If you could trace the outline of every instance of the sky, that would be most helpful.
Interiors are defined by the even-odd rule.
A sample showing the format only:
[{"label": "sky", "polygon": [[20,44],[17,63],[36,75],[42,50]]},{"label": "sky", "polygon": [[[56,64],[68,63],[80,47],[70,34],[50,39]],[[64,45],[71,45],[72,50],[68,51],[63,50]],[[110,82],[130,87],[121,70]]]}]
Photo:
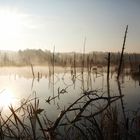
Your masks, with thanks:
[{"label": "sky", "polygon": [[140,52],[140,0],[0,0],[0,50],[13,50],[34,49],[53,50],[54,46],[56,51],[63,52],[73,52],[71,51],[81,52],[83,51],[84,41],[86,37],[85,48],[86,52],[95,51],[105,51],[109,52],[111,51],[116,52],[121,51],[125,29],[128,24],[128,33],[126,41],[125,52]]}]

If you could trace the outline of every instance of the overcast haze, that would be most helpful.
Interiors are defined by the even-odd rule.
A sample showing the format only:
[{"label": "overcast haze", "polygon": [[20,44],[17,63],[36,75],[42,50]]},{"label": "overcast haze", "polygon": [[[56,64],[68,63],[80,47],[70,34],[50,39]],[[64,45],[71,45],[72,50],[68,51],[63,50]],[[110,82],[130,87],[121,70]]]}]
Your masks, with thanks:
[{"label": "overcast haze", "polygon": [[52,50],[55,44],[56,51],[60,51],[64,52],[73,51],[81,52],[83,48],[83,44],[85,36],[87,38],[86,45],[86,51],[120,51],[122,46],[123,39],[125,28],[127,24],[129,25],[127,41],[126,42],[126,52],[140,52],[140,0],[13,0],[0,0],[0,21],[2,21],[0,24],[0,50],[16,50],[30,48],[39,49],[45,49]]}]

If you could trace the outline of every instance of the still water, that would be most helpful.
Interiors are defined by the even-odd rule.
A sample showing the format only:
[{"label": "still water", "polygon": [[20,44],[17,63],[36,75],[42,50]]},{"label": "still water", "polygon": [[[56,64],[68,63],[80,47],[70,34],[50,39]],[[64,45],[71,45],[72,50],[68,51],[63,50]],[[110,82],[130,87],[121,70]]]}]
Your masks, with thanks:
[{"label": "still water", "polygon": [[[83,78],[80,72],[76,72],[76,78],[74,79],[70,72],[70,70],[61,68],[55,68],[55,72],[54,76],[49,74],[48,67],[35,67],[34,70],[36,76],[33,80],[32,75],[31,68],[29,67],[11,68],[13,67],[2,67],[0,71],[0,108],[3,113],[8,114],[8,108],[11,104],[15,107],[20,106],[22,100],[29,98],[34,98],[35,96],[39,98],[40,102],[40,108],[46,109],[47,114],[51,119],[55,119],[58,115],[61,109],[62,110],[70,104],[74,102],[85,90],[97,90],[101,91],[105,94],[107,94],[107,86],[106,73],[104,72],[91,73],[90,76],[85,72]],[[123,99],[123,103],[126,111],[136,110],[139,106],[140,100],[140,88],[138,79],[134,80],[130,75],[126,75],[120,78],[120,83],[121,91],[124,96]],[[110,94],[111,96],[115,95],[119,95],[118,84],[116,80],[116,74],[114,73],[110,75],[109,85],[110,89]],[[55,99],[49,103],[46,103],[46,100],[50,97],[55,97]],[[58,98],[58,92],[62,92]],[[121,104],[118,100],[116,104]]]}]

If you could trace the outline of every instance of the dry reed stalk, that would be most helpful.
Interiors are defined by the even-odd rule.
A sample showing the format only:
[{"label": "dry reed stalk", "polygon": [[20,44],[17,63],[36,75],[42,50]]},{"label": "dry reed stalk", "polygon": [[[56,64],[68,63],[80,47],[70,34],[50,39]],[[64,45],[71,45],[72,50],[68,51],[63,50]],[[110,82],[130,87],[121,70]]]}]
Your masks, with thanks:
[{"label": "dry reed stalk", "polygon": [[31,67],[33,78],[35,78],[34,69],[33,70],[33,65],[31,63]]},{"label": "dry reed stalk", "polygon": [[124,49],[126,41],[126,40],[128,29],[128,24],[126,27],[124,38],[122,49],[120,60],[118,71],[117,79],[119,79],[119,78],[121,71],[123,59],[124,50],[125,48]]}]

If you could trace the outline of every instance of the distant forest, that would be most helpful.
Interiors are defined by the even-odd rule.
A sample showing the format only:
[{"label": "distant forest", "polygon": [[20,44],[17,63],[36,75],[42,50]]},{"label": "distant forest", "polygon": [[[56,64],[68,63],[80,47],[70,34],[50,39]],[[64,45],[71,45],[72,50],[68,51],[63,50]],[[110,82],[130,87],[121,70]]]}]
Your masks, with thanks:
[{"label": "distant forest", "polygon": [[[90,65],[91,66],[106,66],[107,64],[107,59],[108,53],[106,52],[98,52],[82,53],[78,53],[72,52],[68,53],[52,52],[51,51],[38,49],[39,50],[33,49],[25,49],[27,50],[12,51],[0,51],[0,66],[27,66],[31,64],[34,65],[47,66],[52,65],[52,63],[56,65],[54,66],[70,66],[75,65],[78,67],[83,66],[83,62],[84,62],[84,66]],[[134,53],[125,53],[124,55],[123,64],[126,66],[140,65],[140,54]],[[120,57],[120,52],[116,53],[112,52],[114,53],[111,53],[111,65],[118,65]]]}]

